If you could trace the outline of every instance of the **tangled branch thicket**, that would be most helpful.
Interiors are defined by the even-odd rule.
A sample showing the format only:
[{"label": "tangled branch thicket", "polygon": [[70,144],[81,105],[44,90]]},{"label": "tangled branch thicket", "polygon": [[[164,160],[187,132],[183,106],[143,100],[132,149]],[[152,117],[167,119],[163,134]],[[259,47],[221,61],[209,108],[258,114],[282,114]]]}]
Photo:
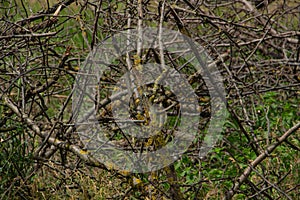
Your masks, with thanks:
[{"label": "tangled branch thicket", "polygon": [[[51,0],[0,0],[0,152],[0,199],[77,198],[129,199],[134,198],[149,199],[296,199],[299,195],[300,143],[299,138],[300,92],[300,3],[296,0],[286,1],[282,0],[256,1],[238,0],[232,1],[212,0],[208,1],[192,0],[171,1],[141,0],[134,1],[70,0],[59,1]],[[159,25],[177,31],[190,37],[206,48],[224,78],[228,115],[222,138],[214,149],[205,157],[199,157],[200,144],[210,117],[210,99],[202,79],[187,62],[165,52],[166,63],[172,66],[189,80],[199,98],[202,118],[196,140],[185,154],[180,157],[174,164],[155,172],[140,174],[132,174],[103,165],[85,149],[78,136],[72,114],[72,97],[75,78],[89,52],[105,39],[120,31],[140,27],[159,27]],[[100,93],[102,100],[108,98],[110,89],[117,83],[128,63],[141,64],[151,61],[160,61],[160,51],[140,49],[140,52],[134,52],[125,59],[121,58],[103,74]],[[140,148],[144,145],[155,150],[159,145],[153,140],[142,143],[125,140],[117,126],[113,125],[108,130],[107,136],[114,144]],[[177,115],[176,98],[164,88],[157,88],[155,99],[165,108],[172,106],[173,118]],[[142,114],[137,112],[138,98],[132,100],[132,119],[147,125],[150,116],[146,109]],[[107,101],[107,105],[100,105],[98,112],[100,122],[106,125],[111,122],[112,114],[110,110],[111,102]],[[148,88],[156,85],[150,85],[143,89],[148,93],[152,91]],[[175,122],[169,122],[168,127]]]}]

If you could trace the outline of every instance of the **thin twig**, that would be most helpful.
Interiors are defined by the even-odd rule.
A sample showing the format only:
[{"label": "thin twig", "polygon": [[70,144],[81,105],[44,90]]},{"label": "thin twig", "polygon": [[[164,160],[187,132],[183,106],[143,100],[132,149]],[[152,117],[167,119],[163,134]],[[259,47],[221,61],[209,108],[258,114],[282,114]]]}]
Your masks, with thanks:
[{"label": "thin twig", "polygon": [[278,138],[276,143],[274,143],[271,145],[261,154],[245,169],[243,173],[238,179],[233,188],[229,191],[228,191],[226,196],[225,199],[231,199],[242,184],[246,181],[250,174],[256,166],[260,163],[266,158],[282,143],[286,140],[289,136],[300,128],[300,122],[299,122],[287,131],[279,138]]}]

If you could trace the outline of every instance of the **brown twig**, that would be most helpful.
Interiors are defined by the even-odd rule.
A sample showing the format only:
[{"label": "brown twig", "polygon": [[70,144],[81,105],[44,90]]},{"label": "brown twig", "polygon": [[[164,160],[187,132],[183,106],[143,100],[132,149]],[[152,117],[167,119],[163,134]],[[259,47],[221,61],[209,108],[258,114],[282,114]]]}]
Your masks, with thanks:
[{"label": "brown twig", "polygon": [[286,140],[289,136],[300,128],[300,122],[299,122],[287,131],[279,138],[278,138],[276,143],[274,143],[268,147],[267,147],[265,151],[261,154],[252,162],[249,165],[244,171],[242,175],[240,176],[232,189],[228,191],[225,199],[231,199],[242,184],[246,181],[250,174],[256,166],[260,163],[266,158],[282,143]]}]

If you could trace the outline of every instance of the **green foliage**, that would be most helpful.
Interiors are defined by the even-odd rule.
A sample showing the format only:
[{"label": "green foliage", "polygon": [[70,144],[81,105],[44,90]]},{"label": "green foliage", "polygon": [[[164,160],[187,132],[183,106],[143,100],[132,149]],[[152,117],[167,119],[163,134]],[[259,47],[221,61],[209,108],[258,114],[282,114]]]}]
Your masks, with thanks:
[{"label": "green foliage", "polygon": [[[0,150],[1,154],[0,155],[0,194],[2,194],[1,198],[10,193],[9,197],[10,196],[22,196],[23,193],[29,192],[16,189],[17,187],[21,187],[25,182],[28,183],[32,182],[30,172],[32,172],[33,166],[33,160],[32,155],[29,150],[31,145],[28,139],[24,140],[25,135],[24,134],[24,130],[21,124],[14,124],[17,130],[12,131],[7,134],[1,135],[3,141],[1,141]],[[8,188],[14,188],[17,190],[8,190]]]},{"label": "green foliage", "polygon": [[[188,28],[193,36],[207,46],[213,46],[219,54],[227,53],[231,61],[223,60],[234,76],[232,82],[227,82],[228,92],[228,107],[232,107],[239,120],[229,116],[225,125],[223,140],[203,158],[199,158],[197,149],[201,145],[195,141],[191,151],[187,151],[174,165],[176,179],[181,191],[187,199],[222,199],[226,191],[232,188],[237,179],[257,156],[252,147],[254,135],[258,140],[257,144],[264,150],[300,119],[299,108],[299,87],[289,87],[282,89],[276,89],[277,84],[281,86],[288,85],[288,80],[282,80],[281,70],[278,74],[276,70],[284,67],[279,65],[266,70],[269,81],[277,80],[274,91],[264,92],[263,82],[258,74],[264,73],[265,62],[272,62],[274,56],[270,52],[280,54],[282,50],[271,46],[277,43],[265,28],[266,24],[260,24],[257,16],[253,16],[245,9],[235,12],[237,7],[243,7],[240,2],[227,2],[221,6],[215,5],[201,9],[203,13],[208,12],[207,17],[201,13],[195,14],[198,10],[188,10],[189,6],[178,0],[178,9],[174,10],[182,19],[184,25],[191,24]],[[22,44],[22,40],[7,40],[7,48],[21,44],[20,55],[16,48],[3,57],[3,64],[12,63],[9,67],[14,68],[17,61],[25,66],[26,70],[32,70],[23,78],[30,83],[45,84],[59,71],[60,75],[59,80],[49,89],[38,94],[46,103],[48,108],[36,108],[36,96],[29,100],[30,115],[42,109],[45,114],[34,118],[38,125],[45,124],[45,132],[49,132],[53,122],[59,122],[59,127],[52,126],[62,132],[72,122],[64,120],[71,118],[70,107],[67,106],[63,116],[57,116],[65,102],[64,98],[71,93],[74,76],[67,74],[69,66],[78,68],[88,52],[94,34],[96,34],[96,43],[117,31],[127,29],[126,20],[127,11],[130,7],[132,28],[136,25],[136,5],[126,1],[102,1],[100,16],[98,20],[98,30],[93,30],[97,11],[96,1],[76,1],[59,13],[58,22],[50,27],[36,31],[35,33],[57,32],[56,37],[43,37],[31,39],[24,37],[29,42]],[[3,126],[16,128],[0,134],[0,198],[12,197],[44,199],[106,199],[117,194],[128,195],[124,199],[142,199],[145,191],[154,185],[159,192],[167,194],[172,188],[172,184],[164,170],[159,171],[156,178],[150,183],[148,174],[134,174],[146,187],[135,186],[131,188],[130,179],[132,175],[117,176],[117,172],[92,168],[84,164],[79,158],[68,152],[69,165],[62,167],[60,157],[56,154],[32,175],[34,166],[33,153],[39,142],[30,129],[22,124],[22,120],[13,115]],[[267,180],[275,184],[283,191],[289,191],[299,184],[299,132],[295,132],[251,173],[247,183],[241,186],[233,199],[245,199],[254,192],[250,184],[263,188]],[[3,0],[0,5],[1,13],[6,21],[10,21],[9,27],[13,27],[16,22],[47,9],[53,5],[55,1],[19,0],[13,1]],[[12,73],[1,75],[1,90],[9,84],[7,92],[18,106],[21,99],[22,80],[13,76],[16,72],[12,69]],[[280,38],[290,34],[292,30],[298,30],[298,16],[293,13],[287,14],[279,13],[282,18],[276,16],[276,23],[272,24],[272,29],[279,25],[278,32],[289,30],[288,34],[283,32]],[[188,77],[198,71],[185,60],[167,55],[172,57],[170,63]],[[144,23],[156,27],[157,23],[158,3],[151,1],[154,6],[151,10],[151,15],[146,15],[147,7],[143,10],[145,14]],[[56,69],[68,46],[72,46],[71,55],[63,69]],[[181,122],[179,116],[168,116],[165,128],[170,130]],[[169,27],[177,29],[169,7],[163,23]],[[52,17],[51,14],[26,24],[22,27],[28,29]],[[117,81],[120,77],[110,69],[105,72],[105,78]],[[198,94],[202,94],[202,82],[197,79],[191,84]],[[125,139],[123,133],[116,131],[106,135],[115,140]],[[209,98],[204,93],[198,105],[209,107]],[[267,191],[274,199],[283,197],[274,188]],[[241,105],[237,98],[235,84],[240,90],[245,105]],[[290,58],[294,57],[294,52],[287,48],[283,56]],[[77,145],[78,138],[72,136],[65,141]],[[199,138],[204,138],[208,130],[199,128]],[[105,88],[101,88],[100,95],[103,99],[107,97]],[[289,196],[295,200],[299,195],[294,190]],[[6,112],[0,101],[1,126],[2,124],[2,113]],[[241,124],[251,139],[251,143],[240,128]],[[290,40],[296,39],[291,36],[283,43],[288,47]],[[24,85],[25,91],[30,91],[34,85]],[[122,64],[117,60],[111,64],[117,68]],[[243,108],[249,115],[251,121],[246,121]],[[252,63],[264,66],[262,68],[247,66]],[[244,42],[250,45],[235,46]],[[271,23],[275,18],[267,16]],[[253,53],[253,58],[245,58]],[[42,66],[44,70],[34,70]],[[44,121],[45,116],[51,119]],[[58,99],[54,94],[61,95]],[[221,46],[227,43],[231,46],[227,46]],[[257,44],[256,40],[263,39]],[[250,71],[255,75],[249,76]],[[283,23],[286,19],[290,23]],[[243,66],[239,70],[236,66]],[[2,80],[9,80],[3,84]],[[247,34],[242,33],[246,29]],[[216,59],[220,55],[214,55]],[[248,67],[249,71],[244,72]],[[230,79],[224,76],[225,80]]]}]

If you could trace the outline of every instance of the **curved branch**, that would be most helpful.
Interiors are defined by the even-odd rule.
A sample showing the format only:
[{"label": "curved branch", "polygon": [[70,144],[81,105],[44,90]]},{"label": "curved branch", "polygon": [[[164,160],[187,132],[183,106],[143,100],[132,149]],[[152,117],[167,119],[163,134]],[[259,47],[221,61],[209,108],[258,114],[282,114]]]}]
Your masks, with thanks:
[{"label": "curved branch", "polygon": [[246,181],[250,174],[256,166],[269,156],[269,154],[273,152],[278,146],[286,140],[289,136],[300,128],[300,122],[299,122],[287,131],[279,138],[278,138],[276,143],[274,143],[271,145],[261,154],[247,167],[243,173],[238,179],[233,188],[229,191],[228,191],[226,196],[225,199],[231,199],[242,184],[242,183]]},{"label": "curved branch", "polygon": [[18,108],[8,97],[4,96],[4,104],[6,105],[19,117],[29,126],[31,130],[35,132],[36,134],[44,139],[47,138],[47,142],[50,144],[62,149],[64,149],[72,152],[79,157],[89,165],[97,167],[104,169],[107,169],[106,166],[98,161],[91,155],[86,151],[77,146],[64,141],[62,141],[58,139],[53,137],[49,137],[47,133],[41,131],[40,127],[35,124],[33,120],[29,118],[27,114],[21,112]]}]

